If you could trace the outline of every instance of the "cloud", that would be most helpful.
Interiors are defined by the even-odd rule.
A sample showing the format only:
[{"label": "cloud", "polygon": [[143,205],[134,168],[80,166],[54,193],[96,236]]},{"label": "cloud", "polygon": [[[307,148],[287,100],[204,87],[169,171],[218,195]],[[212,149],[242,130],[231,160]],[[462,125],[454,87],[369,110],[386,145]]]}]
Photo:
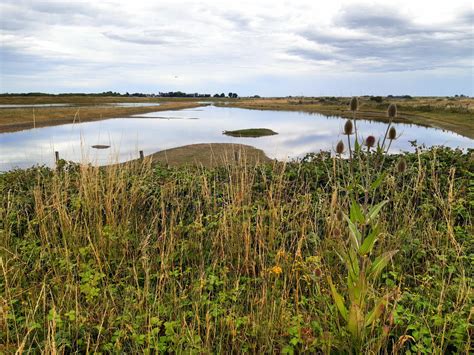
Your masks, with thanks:
[{"label": "cloud", "polygon": [[[472,50],[474,43],[472,33],[469,29],[470,24],[463,18],[438,26],[417,24],[393,8],[378,8],[358,6],[352,6],[336,15],[329,31],[325,28],[316,28],[303,30],[298,34],[307,42],[302,46],[289,49],[287,53],[311,61],[318,61],[322,59],[330,59],[335,63],[350,69],[360,71],[381,71],[385,72],[396,71],[430,70],[438,68],[457,67],[466,67],[472,59]],[[331,49],[322,56],[320,50],[312,48],[316,45]]]},{"label": "cloud", "polygon": [[[85,87],[93,91],[104,89],[135,91],[199,90],[213,92],[238,88],[241,94],[305,94],[318,81],[351,76],[359,78],[372,74],[380,78],[387,73],[422,72],[426,80],[435,76],[451,85],[449,90],[458,90],[450,77],[458,78],[459,87],[465,88],[472,73],[474,12],[468,0],[460,0],[459,4],[433,3],[428,0],[398,0],[399,7],[391,7],[383,0],[337,0],[322,3],[311,0],[301,0],[295,3],[284,0],[247,0],[226,4],[225,9],[218,0],[193,1],[189,0],[160,1],[140,0],[129,2],[114,0],[99,1],[4,0],[0,3],[1,81],[3,91],[28,91],[33,87],[44,87],[44,91],[59,90],[81,90]],[[321,85],[341,94],[349,90],[346,86],[339,91],[327,81]]]},{"label": "cloud", "polygon": [[144,32],[139,32],[131,34],[132,33],[125,34],[121,34],[105,32],[103,35],[108,38],[113,40],[130,43],[142,45],[165,45],[175,43],[176,38],[166,37],[161,34],[157,33],[149,32],[148,33]]}]

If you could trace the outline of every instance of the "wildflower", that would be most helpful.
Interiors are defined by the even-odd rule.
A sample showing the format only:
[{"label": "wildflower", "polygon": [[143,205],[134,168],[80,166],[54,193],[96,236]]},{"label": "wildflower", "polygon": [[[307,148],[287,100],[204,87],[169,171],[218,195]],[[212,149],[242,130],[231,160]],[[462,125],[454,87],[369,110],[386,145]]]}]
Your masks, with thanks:
[{"label": "wildflower", "polygon": [[352,135],[353,133],[353,124],[351,120],[347,120],[344,126],[344,134],[347,135]]},{"label": "wildflower", "polygon": [[337,144],[336,147],[336,152],[339,156],[340,155],[344,152],[344,144],[341,139]]},{"label": "wildflower", "polygon": [[271,273],[272,273],[276,275],[280,275],[282,272],[282,268],[279,266],[277,265],[273,267],[269,270],[270,272]]},{"label": "wildflower", "polygon": [[357,111],[359,106],[359,101],[357,97],[353,97],[350,102],[350,110],[353,111]]},{"label": "wildflower", "polygon": [[388,136],[389,139],[391,140],[395,140],[396,138],[396,131],[395,127],[392,126],[389,131]]},{"label": "wildflower", "polygon": [[375,137],[371,135],[366,138],[366,142],[365,142],[367,147],[370,148],[374,146],[375,142]]},{"label": "wildflower", "polygon": [[388,117],[393,118],[397,116],[397,108],[396,104],[393,104],[393,103],[389,105],[387,112]]}]

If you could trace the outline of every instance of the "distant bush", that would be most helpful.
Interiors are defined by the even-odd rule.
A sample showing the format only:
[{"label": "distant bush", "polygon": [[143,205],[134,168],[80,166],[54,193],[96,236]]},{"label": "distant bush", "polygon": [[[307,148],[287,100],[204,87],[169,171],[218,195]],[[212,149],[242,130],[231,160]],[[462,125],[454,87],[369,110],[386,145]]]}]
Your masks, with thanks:
[{"label": "distant bush", "polygon": [[383,97],[381,96],[371,96],[369,100],[372,101],[379,103],[383,102]]}]

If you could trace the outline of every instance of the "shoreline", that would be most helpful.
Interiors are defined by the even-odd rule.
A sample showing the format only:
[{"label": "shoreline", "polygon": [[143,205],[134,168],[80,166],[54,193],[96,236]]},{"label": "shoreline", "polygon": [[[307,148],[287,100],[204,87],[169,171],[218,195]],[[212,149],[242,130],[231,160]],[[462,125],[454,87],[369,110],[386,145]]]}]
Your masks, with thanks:
[{"label": "shoreline", "polygon": [[85,106],[57,107],[27,108],[8,108],[0,110],[0,133],[8,133],[21,131],[30,129],[61,125],[75,123],[90,122],[118,118],[127,118],[135,115],[161,111],[178,110],[205,106],[205,104],[195,102],[188,101],[184,102],[165,102],[158,106],[130,107]]},{"label": "shoreline", "polygon": [[[394,123],[404,123],[450,131],[467,138],[474,139],[474,113],[470,114],[455,114],[448,112],[434,112],[406,111],[400,110]],[[249,100],[229,103],[228,105],[216,104],[216,106],[223,107],[231,107],[245,109],[268,111],[280,111],[314,113],[318,113],[327,116],[335,116],[352,119],[354,114],[347,109],[347,105],[342,105],[326,106],[319,104],[292,104],[282,99]],[[388,123],[388,119],[384,110],[376,110],[370,106],[370,109],[356,111],[356,119],[369,120]]]},{"label": "shoreline", "polygon": [[[191,166],[195,166],[214,167],[238,163],[249,164],[267,163],[275,160],[268,157],[262,150],[247,144],[221,143],[196,143],[162,150],[145,156],[143,160],[151,160],[151,164],[161,164],[174,167]],[[120,164],[119,165],[134,163],[139,162],[141,159],[133,159]]]}]

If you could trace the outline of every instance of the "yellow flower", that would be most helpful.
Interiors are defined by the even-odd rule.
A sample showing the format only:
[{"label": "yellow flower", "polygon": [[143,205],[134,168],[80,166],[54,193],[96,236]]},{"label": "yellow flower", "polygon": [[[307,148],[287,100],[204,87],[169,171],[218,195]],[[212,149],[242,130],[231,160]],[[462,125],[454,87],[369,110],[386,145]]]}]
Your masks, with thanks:
[{"label": "yellow flower", "polygon": [[282,268],[279,266],[277,265],[273,267],[270,270],[270,272],[274,274],[279,275],[282,273]]}]

